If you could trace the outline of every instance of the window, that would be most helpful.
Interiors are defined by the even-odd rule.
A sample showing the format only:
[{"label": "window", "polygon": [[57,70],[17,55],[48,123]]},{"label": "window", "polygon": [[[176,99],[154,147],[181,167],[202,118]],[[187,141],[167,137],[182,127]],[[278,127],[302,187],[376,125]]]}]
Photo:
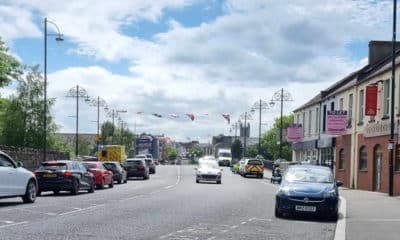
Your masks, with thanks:
[{"label": "window", "polygon": [[312,124],[311,126],[312,120],[312,110],[309,111],[308,122],[308,135],[311,136],[311,128]]},{"label": "window", "polygon": [[297,119],[296,123],[299,124],[300,122],[300,114],[297,114]]},{"label": "window", "polygon": [[305,126],[306,127],[305,123],[306,115],[305,111],[304,113],[303,111],[303,124],[302,122],[303,130],[303,134],[305,137],[306,130]]},{"label": "window", "polygon": [[327,131],[326,130],[326,120],[327,108],[325,104],[323,107],[323,124],[322,129],[323,127],[323,132]]},{"label": "window", "polygon": [[318,134],[319,128],[320,117],[319,108],[316,108],[316,122],[315,120],[316,124],[315,129],[315,133]]},{"label": "window", "polygon": [[353,108],[353,94],[349,94],[348,107],[348,114],[349,120],[351,123],[352,118]]},{"label": "window", "polygon": [[335,109],[334,110],[335,105],[334,102],[331,102],[331,109],[329,110],[334,111]]},{"label": "window", "polygon": [[345,158],[344,149],[340,149],[339,154],[339,164],[338,168],[343,170],[344,168],[345,170]]},{"label": "window", "polygon": [[359,156],[359,169],[362,170],[367,170],[367,148],[364,146],[363,145],[360,149]]},{"label": "window", "polygon": [[396,147],[396,152],[395,165],[395,169],[396,171],[400,171],[400,144],[397,144]]},{"label": "window", "polygon": [[0,167],[14,167],[14,166],[10,160],[6,157],[2,155],[0,155]]},{"label": "window", "polygon": [[358,118],[359,117],[358,121],[359,123],[363,123],[364,111],[364,90],[360,90],[359,95],[359,114]]},{"label": "window", "polygon": [[383,101],[384,99],[383,108],[384,108],[383,115],[384,117],[388,117],[389,116],[390,96],[390,82],[389,80],[385,80],[384,83],[384,92]]},{"label": "window", "polygon": [[343,98],[340,98],[339,103],[339,110],[343,110],[343,106],[344,100]]}]

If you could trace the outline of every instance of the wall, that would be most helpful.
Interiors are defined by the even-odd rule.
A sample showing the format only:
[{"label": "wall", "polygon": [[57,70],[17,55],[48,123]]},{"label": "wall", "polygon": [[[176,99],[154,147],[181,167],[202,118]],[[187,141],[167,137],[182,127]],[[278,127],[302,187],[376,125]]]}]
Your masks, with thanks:
[{"label": "wall", "polygon": [[[350,134],[348,135],[343,135],[336,138],[336,157],[337,155],[336,162],[336,179],[342,181],[345,187],[351,188],[351,153],[352,149],[351,142],[351,136]],[[339,153],[342,148],[344,151],[344,156],[345,164],[344,169],[339,169],[340,155]]]},{"label": "wall", "polygon": [[[25,148],[0,145],[0,151],[4,152],[10,156],[16,161],[21,161],[26,169],[33,170],[37,168],[41,163],[43,158],[43,151],[40,149]],[[47,160],[65,160],[70,159],[69,154],[70,153],[64,152],[48,151],[47,156]]]}]

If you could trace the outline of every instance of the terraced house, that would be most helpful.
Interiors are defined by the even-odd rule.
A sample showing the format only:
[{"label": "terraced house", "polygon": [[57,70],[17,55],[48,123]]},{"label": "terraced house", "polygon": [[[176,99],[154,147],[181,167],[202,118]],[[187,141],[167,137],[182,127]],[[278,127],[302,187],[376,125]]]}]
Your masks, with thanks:
[{"label": "terraced house", "polygon": [[[368,64],[345,77],[326,89],[322,91],[308,102],[294,111],[295,122],[303,125],[303,136],[302,140],[293,144],[293,161],[309,161],[319,164],[331,166],[334,170],[337,179],[342,181],[346,187],[372,191],[389,192],[389,154],[388,145],[390,137],[390,102],[392,98],[390,94],[391,60],[391,42],[381,41],[370,41],[369,46],[369,55]],[[395,104],[395,139],[394,146],[395,150],[394,167],[394,193],[400,195],[400,146],[399,142],[400,102],[400,48],[397,44],[396,61],[395,93],[393,97]],[[346,130],[340,135],[331,135],[327,133],[327,114],[328,110],[342,110],[347,111],[347,123]],[[366,102],[371,96],[376,102],[375,112],[366,108]]]}]

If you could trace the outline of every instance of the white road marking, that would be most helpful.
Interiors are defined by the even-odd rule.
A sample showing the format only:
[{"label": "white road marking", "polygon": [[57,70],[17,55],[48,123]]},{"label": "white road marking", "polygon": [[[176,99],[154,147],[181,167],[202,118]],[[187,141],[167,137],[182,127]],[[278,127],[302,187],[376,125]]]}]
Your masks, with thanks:
[{"label": "white road marking", "polygon": [[340,197],[340,207],[339,211],[341,214],[341,215],[336,225],[335,236],[334,240],[345,240],[346,238],[346,218],[347,212],[346,203],[346,199],[342,197]]},{"label": "white road marking", "polygon": [[7,224],[11,224],[15,222],[13,221],[2,221]]},{"label": "white road marking", "polygon": [[96,205],[89,207],[75,210],[67,212],[66,212],[59,214],[59,216],[63,216],[71,214],[80,212],[96,208],[102,206],[106,205],[104,204],[99,204],[101,205]]},{"label": "white road marking", "polygon": [[0,229],[10,227],[19,225],[28,223],[28,221],[22,221],[24,222],[19,222],[5,225],[1,226],[0,225]]},{"label": "white road marking", "polygon": [[238,225],[235,225],[231,227],[231,229],[235,229],[238,228]]},{"label": "white road marking", "polygon": [[251,220],[254,221],[266,221],[271,222],[274,220],[272,219],[265,219],[255,218]]},{"label": "white road marking", "polygon": [[362,219],[360,218],[356,219],[358,218],[354,218],[347,220],[350,222],[400,222],[400,219],[392,219],[376,218]]},{"label": "white road marking", "polygon": [[253,218],[251,218],[247,221],[251,222],[256,219],[254,216]]},{"label": "white road marking", "polygon": [[242,225],[246,224],[248,222],[241,222]]},{"label": "white road marking", "polygon": [[213,237],[210,237],[206,240],[212,240],[216,239],[216,236],[211,236]]},{"label": "white road marking", "polygon": [[49,212],[45,214],[51,216],[56,216],[57,214],[58,213]]}]

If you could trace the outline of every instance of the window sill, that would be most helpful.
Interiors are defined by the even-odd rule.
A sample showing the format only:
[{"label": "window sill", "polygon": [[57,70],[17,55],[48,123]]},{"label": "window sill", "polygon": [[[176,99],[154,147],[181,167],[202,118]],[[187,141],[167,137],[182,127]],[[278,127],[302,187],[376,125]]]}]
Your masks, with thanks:
[{"label": "window sill", "polygon": [[389,116],[385,116],[380,119],[382,120],[388,120],[389,118]]},{"label": "window sill", "polygon": [[368,123],[374,123],[375,121],[375,119],[371,120],[369,120]]},{"label": "window sill", "polygon": [[349,125],[345,128],[350,129],[352,128],[352,125]]},{"label": "window sill", "polygon": [[345,172],[347,170],[343,169],[338,169],[338,172]]},{"label": "window sill", "polygon": [[357,124],[358,126],[362,126],[364,123],[365,122],[358,122]]},{"label": "window sill", "polygon": [[359,172],[368,172],[368,170],[366,169],[359,169]]}]

